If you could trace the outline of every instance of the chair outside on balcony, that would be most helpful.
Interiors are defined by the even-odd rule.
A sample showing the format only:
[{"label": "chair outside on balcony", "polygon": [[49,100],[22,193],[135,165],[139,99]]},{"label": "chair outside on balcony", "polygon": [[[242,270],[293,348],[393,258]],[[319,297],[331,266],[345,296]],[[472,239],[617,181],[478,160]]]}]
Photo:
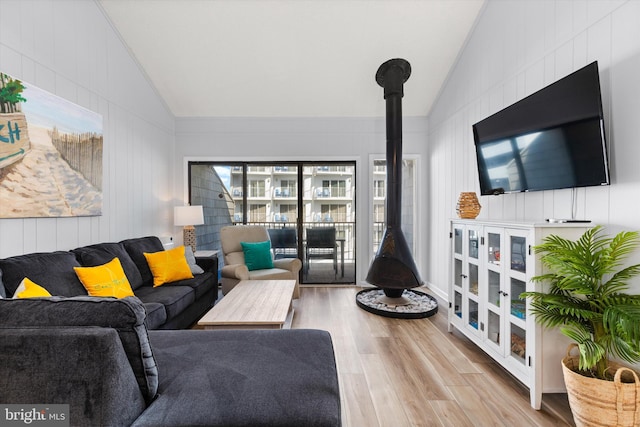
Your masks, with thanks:
[{"label": "chair outside on balcony", "polygon": [[274,259],[291,258],[297,258],[297,232],[295,228],[285,227],[286,228],[272,229],[267,229],[271,242],[271,247],[274,255]]},{"label": "chair outside on balcony", "polygon": [[306,229],[305,260],[305,274],[309,274],[310,263],[312,259],[329,259],[333,261],[333,265],[335,276],[337,277],[338,268],[337,259],[336,227],[320,227],[318,228],[310,228]]}]

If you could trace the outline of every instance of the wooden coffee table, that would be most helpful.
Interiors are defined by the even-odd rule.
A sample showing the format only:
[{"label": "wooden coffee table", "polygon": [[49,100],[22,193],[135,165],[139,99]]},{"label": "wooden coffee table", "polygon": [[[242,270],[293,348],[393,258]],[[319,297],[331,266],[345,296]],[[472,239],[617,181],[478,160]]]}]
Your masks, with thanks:
[{"label": "wooden coffee table", "polygon": [[206,329],[275,329],[290,328],[293,315],[292,299],[295,286],[295,280],[247,280],[240,282],[207,313],[198,321],[198,325]]}]

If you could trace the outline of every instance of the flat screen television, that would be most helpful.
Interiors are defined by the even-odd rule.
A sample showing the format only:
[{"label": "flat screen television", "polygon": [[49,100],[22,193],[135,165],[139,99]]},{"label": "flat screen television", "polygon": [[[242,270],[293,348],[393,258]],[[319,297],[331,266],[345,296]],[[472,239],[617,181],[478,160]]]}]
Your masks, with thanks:
[{"label": "flat screen television", "polygon": [[481,191],[482,195],[604,185],[609,185],[609,170],[599,78],[598,65],[596,61],[506,108],[473,125],[473,130]]}]

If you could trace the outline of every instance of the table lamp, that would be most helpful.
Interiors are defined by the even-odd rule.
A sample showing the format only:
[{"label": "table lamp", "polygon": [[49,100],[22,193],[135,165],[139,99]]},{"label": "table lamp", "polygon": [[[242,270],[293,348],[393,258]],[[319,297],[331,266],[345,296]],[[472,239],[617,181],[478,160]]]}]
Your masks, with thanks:
[{"label": "table lamp", "polygon": [[191,246],[194,253],[196,250],[196,237],[194,225],[200,225],[204,224],[203,210],[203,206],[176,206],[174,209],[174,226],[183,226],[183,244],[186,246]]}]

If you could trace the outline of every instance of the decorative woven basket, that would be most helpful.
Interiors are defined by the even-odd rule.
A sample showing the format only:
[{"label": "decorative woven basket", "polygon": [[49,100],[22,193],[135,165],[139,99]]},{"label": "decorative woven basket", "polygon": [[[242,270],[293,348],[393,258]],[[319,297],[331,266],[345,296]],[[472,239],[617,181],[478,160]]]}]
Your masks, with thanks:
[{"label": "decorative woven basket", "polygon": [[457,213],[460,218],[467,219],[475,219],[479,215],[481,207],[478,200],[477,196],[475,192],[461,192],[458,201],[456,209]]},{"label": "decorative woven basket", "polygon": [[610,361],[609,366],[616,371],[614,381],[607,381],[583,376],[573,370],[578,370],[579,362],[579,356],[571,356],[571,349],[577,348],[577,344],[573,343],[568,346],[566,357],[562,361],[562,367],[570,405],[576,425],[578,427],[640,426],[640,381],[637,374],[631,369]]}]

